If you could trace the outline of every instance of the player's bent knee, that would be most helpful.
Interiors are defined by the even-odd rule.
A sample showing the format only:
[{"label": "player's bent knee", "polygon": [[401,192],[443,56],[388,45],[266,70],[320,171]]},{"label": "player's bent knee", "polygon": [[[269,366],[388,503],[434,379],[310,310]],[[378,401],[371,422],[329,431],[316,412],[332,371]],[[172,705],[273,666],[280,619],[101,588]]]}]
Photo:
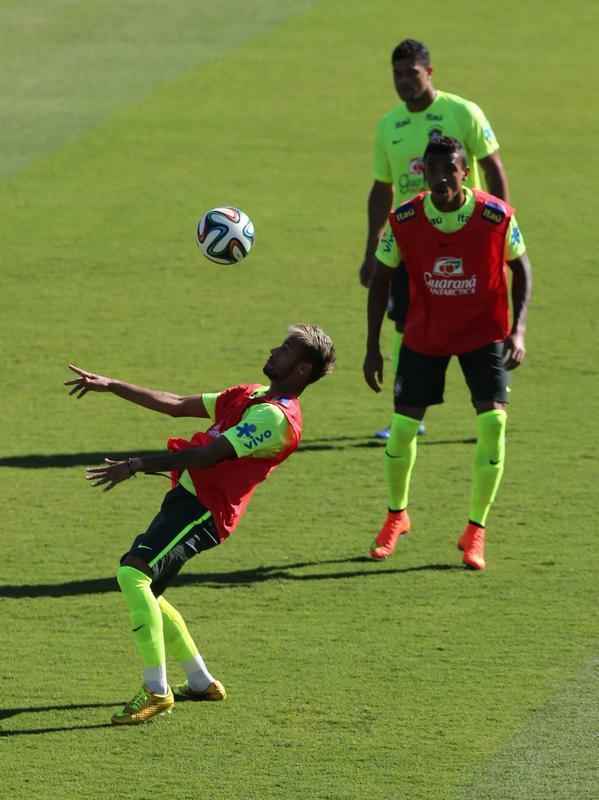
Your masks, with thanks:
[{"label": "player's bent knee", "polygon": [[152,571],[148,564],[139,557],[128,554],[123,557],[117,570],[117,581],[119,573],[123,567],[130,567],[138,570],[150,577],[154,577]]}]

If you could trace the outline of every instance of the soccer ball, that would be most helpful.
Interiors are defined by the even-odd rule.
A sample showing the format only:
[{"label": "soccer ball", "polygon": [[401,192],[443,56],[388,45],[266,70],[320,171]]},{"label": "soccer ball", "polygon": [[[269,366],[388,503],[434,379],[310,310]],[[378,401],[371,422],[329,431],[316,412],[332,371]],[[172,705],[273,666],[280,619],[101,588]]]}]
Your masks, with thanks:
[{"label": "soccer ball", "polygon": [[252,248],[255,238],[253,222],[246,213],[236,207],[218,207],[207,211],[198,222],[196,230],[196,241],[203,254],[213,262],[224,265],[229,265],[237,263],[246,257]]}]

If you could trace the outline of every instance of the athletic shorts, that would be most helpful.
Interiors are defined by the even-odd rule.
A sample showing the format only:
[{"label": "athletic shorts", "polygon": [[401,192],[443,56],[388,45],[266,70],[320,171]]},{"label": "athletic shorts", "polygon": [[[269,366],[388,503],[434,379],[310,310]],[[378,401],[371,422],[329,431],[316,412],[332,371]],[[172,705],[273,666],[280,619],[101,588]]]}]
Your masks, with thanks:
[{"label": "athletic shorts", "polygon": [[387,311],[388,318],[394,322],[397,330],[403,332],[406,317],[409,305],[409,291],[408,274],[404,264],[400,263],[397,267],[392,270],[389,299]]},{"label": "athletic shorts", "polygon": [[[394,402],[396,410],[399,405],[418,407],[443,404],[446,372],[451,356],[436,357],[417,353],[402,344],[400,351],[394,391]],[[458,356],[463,375],[470,390],[473,403],[492,402],[507,403],[509,378],[503,362],[503,342],[494,342],[479,349]]]},{"label": "athletic shorts", "polygon": [[136,537],[129,551],[122,556],[121,563],[127,555],[134,556],[146,562],[152,573],[152,591],[157,596],[161,594],[187,561],[198,553],[218,545],[220,541],[211,512],[203,506],[195,495],[179,485],[166,494],[159,512],[150,524],[146,532]]}]

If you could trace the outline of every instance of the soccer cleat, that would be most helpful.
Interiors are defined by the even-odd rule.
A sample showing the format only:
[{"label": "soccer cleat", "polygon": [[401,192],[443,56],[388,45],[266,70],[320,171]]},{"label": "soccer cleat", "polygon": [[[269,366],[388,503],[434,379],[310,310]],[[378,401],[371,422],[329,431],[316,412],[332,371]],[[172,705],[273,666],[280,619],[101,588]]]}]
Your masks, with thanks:
[{"label": "soccer cleat", "polygon": [[[390,427],[387,427],[375,432],[374,437],[375,438],[383,440],[388,440],[390,436]],[[423,422],[420,422],[417,434],[421,436],[426,434],[426,428]]]},{"label": "soccer cleat", "polygon": [[220,681],[216,680],[205,690],[198,693],[189,687],[188,681],[175,686],[173,690],[176,697],[196,701],[222,701],[226,699],[227,695],[225,688]]},{"label": "soccer cleat", "polygon": [[463,562],[467,567],[477,570],[484,570],[486,565],[484,557],[485,533],[485,529],[471,523],[468,523],[464,531],[457,544],[458,548],[463,551]]},{"label": "soccer cleat", "polygon": [[132,725],[144,723],[156,716],[171,712],[174,702],[173,692],[169,689],[166,695],[153,693],[143,686],[132,700],[127,703],[121,711],[114,714],[111,719],[113,725]]},{"label": "soccer cleat", "polygon": [[386,520],[382,528],[374,541],[371,549],[369,553],[370,557],[376,560],[384,560],[393,554],[399,537],[408,533],[410,529],[410,520],[406,510],[395,512],[388,511]]}]

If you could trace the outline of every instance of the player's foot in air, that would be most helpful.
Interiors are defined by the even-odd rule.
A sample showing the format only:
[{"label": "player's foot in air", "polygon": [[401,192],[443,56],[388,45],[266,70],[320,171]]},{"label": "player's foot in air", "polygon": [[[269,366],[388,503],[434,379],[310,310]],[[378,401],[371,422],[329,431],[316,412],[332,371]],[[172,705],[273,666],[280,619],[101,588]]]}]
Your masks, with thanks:
[{"label": "player's foot in air", "polygon": [[[386,427],[374,433],[374,438],[384,440],[388,440],[390,435],[390,427]],[[421,422],[418,429],[417,434],[421,436],[426,434],[426,428],[423,422]]]},{"label": "player's foot in air", "polygon": [[458,541],[457,548],[463,551],[463,563],[468,567],[475,570],[484,570],[486,565],[484,556],[485,536],[485,528],[479,526],[472,523],[468,523],[462,535]]},{"label": "player's foot in air", "polygon": [[175,697],[189,700],[200,701],[221,701],[225,700],[227,696],[225,688],[220,681],[216,680],[210,684],[206,690],[202,691],[194,691],[189,685],[187,681],[181,684],[174,686],[173,690]]},{"label": "player's foot in air", "polygon": [[376,560],[384,560],[393,554],[399,537],[408,533],[410,529],[410,520],[406,510],[393,512],[389,511],[385,522],[373,543],[369,553],[370,557]]},{"label": "player's foot in air", "polygon": [[144,685],[132,700],[127,703],[121,711],[114,714],[111,720],[113,725],[132,725],[144,723],[156,716],[171,712],[174,702],[173,692],[169,689],[165,695],[151,692]]}]

